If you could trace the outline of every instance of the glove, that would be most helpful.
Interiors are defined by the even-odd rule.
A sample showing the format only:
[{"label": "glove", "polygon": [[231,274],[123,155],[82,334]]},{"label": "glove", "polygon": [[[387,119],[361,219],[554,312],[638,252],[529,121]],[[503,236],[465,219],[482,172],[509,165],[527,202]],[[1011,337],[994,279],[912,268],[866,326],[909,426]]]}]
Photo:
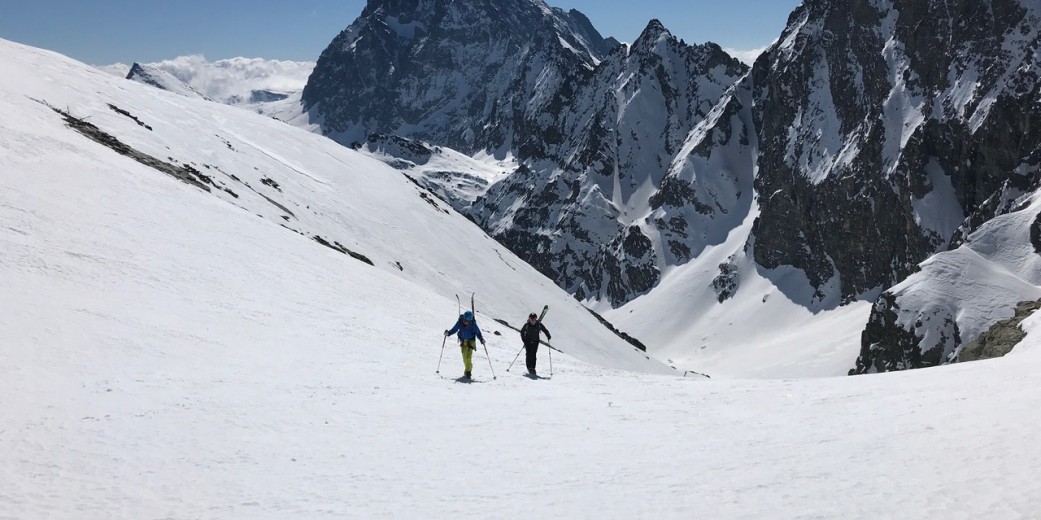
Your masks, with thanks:
[{"label": "glove", "polygon": [[551,341],[551,336],[547,335],[547,341]]},{"label": "glove", "polygon": [[444,332],[444,336],[449,336],[450,334],[449,330],[445,330]]},{"label": "glove", "polygon": [[482,339],[481,338],[481,343],[482,345],[486,345],[486,341]]}]

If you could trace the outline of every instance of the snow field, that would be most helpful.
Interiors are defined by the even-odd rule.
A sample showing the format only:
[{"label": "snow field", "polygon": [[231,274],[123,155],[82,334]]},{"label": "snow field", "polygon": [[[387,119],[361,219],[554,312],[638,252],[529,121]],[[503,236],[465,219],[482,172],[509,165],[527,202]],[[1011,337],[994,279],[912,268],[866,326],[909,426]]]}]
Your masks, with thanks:
[{"label": "snow field", "polygon": [[[73,200],[14,219],[16,205],[5,197],[3,221],[32,236],[61,236],[69,239],[22,247],[20,256],[3,254],[4,279],[17,281],[19,306],[3,311],[3,330],[20,332],[20,349],[4,348],[3,366],[19,367],[3,383],[3,464],[0,517],[315,518],[549,516],[627,518],[711,516],[730,518],[1029,518],[1038,505],[1035,449],[1039,404],[1036,346],[1012,359],[873,377],[785,381],[702,382],[597,369],[557,354],[553,380],[533,381],[503,371],[517,345],[510,333],[484,323],[499,380],[464,386],[434,375],[439,329],[448,326],[443,308],[453,303],[323,248],[302,248],[307,242],[163,178],[145,177],[140,195],[151,207],[120,197],[67,221],[57,219]],[[21,202],[59,194],[70,187],[56,178],[52,184],[17,193]],[[87,200],[103,200],[104,180],[75,186]],[[457,350],[448,344],[441,372],[460,372]],[[486,361],[479,350],[474,373],[487,380]],[[185,226],[209,226],[206,235],[182,232]],[[34,265],[29,259],[55,259],[49,265]]]},{"label": "snow field", "polygon": [[[603,337],[512,258],[505,269],[477,254],[459,256],[458,241],[476,240],[451,218],[439,224],[418,197],[398,196],[399,184],[390,184],[380,201],[368,190],[370,163],[337,154],[351,168],[354,190],[336,191],[337,177],[316,166],[317,156],[340,153],[270,129],[275,122],[217,107],[222,126],[318,179],[266,168],[288,194],[296,182],[330,215],[344,193],[361,193],[338,203],[370,209],[375,268],[317,244],[243,208],[146,168],[65,128],[49,109],[24,97],[34,91],[82,110],[99,85],[76,75],[41,81],[56,65],[54,56],[2,42],[3,62],[18,74],[0,74],[0,288],[0,411],[0,518],[529,518],[1033,518],[1041,508],[1037,423],[1041,425],[1041,339],[1036,318],[1025,323],[1031,333],[1010,358],[881,376],[806,380],[720,381],[647,374],[658,369],[600,342]],[[552,307],[545,323],[569,355],[553,353],[553,379],[534,381],[504,370],[520,346],[515,333],[481,317],[498,380],[490,380],[483,348],[474,359],[478,382],[467,386],[435,375],[443,329],[452,325],[456,312],[451,283],[478,286],[478,309],[509,317],[547,300]],[[394,251],[407,248],[430,256],[412,256],[425,277],[386,268]],[[203,120],[191,118],[203,104],[159,97],[184,114],[191,133],[211,135]],[[350,207],[326,221],[309,216],[317,231],[356,230]],[[150,107],[141,87],[112,83],[135,114]],[[459,355],[450,338],[440,370],[450,378],[462,372]],[[445,225],[463,238],[423,238]],[[173,149],[201,143],[179,135],[166,141]],[[540,350],[539,373],[548,374],[548,357]],[[257,165],[258,155],[244,153],[235,160]],[[48,84],[68,85],[69,95],[48,89]],[[273,133],[261,140],[250,127]]]}]

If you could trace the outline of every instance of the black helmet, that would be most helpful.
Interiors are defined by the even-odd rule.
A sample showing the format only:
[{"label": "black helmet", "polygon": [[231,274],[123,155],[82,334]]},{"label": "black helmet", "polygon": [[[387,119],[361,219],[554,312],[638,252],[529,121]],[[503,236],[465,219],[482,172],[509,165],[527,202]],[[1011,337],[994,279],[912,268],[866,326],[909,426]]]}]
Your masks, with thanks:
[{"label": "black helmet", "polygon": [[529,313],[529,319],[537,319],[537,315],[535,313],[531,313],[530,315]]}]

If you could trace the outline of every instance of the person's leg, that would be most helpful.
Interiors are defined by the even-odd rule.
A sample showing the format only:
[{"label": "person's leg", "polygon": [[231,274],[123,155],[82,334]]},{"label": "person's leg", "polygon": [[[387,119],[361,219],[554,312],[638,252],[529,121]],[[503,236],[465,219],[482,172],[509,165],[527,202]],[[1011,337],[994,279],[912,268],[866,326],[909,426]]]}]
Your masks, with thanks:
[{"label": "person's leg", "polygon": [[473,348],[475,344],[475,340],[466,340],[461,343],[461,348],[464,365],[465,376],[470,376],[472,372],[472,358]]},{"label": "person's leg", "polygon": [[538,343],[532,344],[525,344],[526,356],[526,365],[529,373],[533,373],[534,374],[536,370],[536,366]]}]

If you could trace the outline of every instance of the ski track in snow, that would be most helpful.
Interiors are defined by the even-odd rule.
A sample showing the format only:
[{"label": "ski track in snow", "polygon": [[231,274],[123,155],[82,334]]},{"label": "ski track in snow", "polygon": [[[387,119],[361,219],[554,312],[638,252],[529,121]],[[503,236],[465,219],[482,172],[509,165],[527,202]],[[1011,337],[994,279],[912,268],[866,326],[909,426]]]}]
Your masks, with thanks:
[{"label": "ski track in snow", "polygon": [[249,146],[264,155],[272,159],[290,169],[322,185],[328,186],[329,182],[315,175],[304,168],[295,164],[290,160],[255,143],[248,140],[233,132],[225,131],[230,135],[242,143]]}]

